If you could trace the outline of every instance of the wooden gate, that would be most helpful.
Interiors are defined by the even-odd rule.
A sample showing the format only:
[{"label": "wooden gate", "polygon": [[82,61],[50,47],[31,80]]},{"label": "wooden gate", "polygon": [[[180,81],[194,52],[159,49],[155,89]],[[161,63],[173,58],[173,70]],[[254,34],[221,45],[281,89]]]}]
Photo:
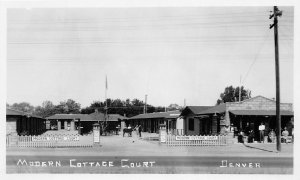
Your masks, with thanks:
[{"label": "wooden gate", "polygon": [[227,145],[227,136],[222,135],[214,136],[180,136],[172,135],[168,134],[170,135],[166,135],[166,140],[165,144],[169,146],[220,146]]}]

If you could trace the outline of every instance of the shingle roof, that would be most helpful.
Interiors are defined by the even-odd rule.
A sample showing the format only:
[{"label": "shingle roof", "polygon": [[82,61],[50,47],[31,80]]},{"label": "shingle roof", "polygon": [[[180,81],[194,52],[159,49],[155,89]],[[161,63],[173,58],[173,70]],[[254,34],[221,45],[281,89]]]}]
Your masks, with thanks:
[{"label": "shingle roof", "polygon": [[188,106],[193,113],[196,114],[197,114],[212,107],[213,106]]},{"label": "shingle roof", "polygon": [[6,115],[17,115],[24,116],[27,114],[24,112],[20,111],[6,108]]},{"label": "shingle roof", "polygon": [[[274,116],[276,115],[276,111],[274,110],[230,110],[230,112],[236,115],[249,115],[266,116]],[[280,110],[280,114],[284,116],[292,116],[295,114],[291,111],[286,111],[282,110],[281,112]]]},{"label": "shingle roof", "polygon": [[13,109],[7,108],[6,109],[6,115],[17,116],[26,116],[38,118],[43,119],[42,117],[34,115],[30,113],[25,112]]},{"label": "shingle roof", "polygon": [[186,106],[186,108],[182,111],[181,115],[183,115],[183,116],[191,112],[191,113],[195,114],[199,114],[199,113],[212,107],[214,106]]},{"label": "shingle roof", "polygon": [[128,119],[147,119],[162,118],[178,118],[180,115],[180,111],[171,111],[167,112],[157,112],[153,113],[141,114],[138,115],[130,118]]},{"label": "shingle roof", "polygon": [[111,120],[116,120],[121,119],[121,120],[125,119],[129,119],[125,117],[118,114],[108,114],[108,119]]},{"label": "shingle roof", "polygon": [[223,103],[222,104],[214,106],[198,113],[196,114],[202,115],[209,114],[220,113],[224,113],[226,110],[226,105],[227,104]]},{"label": "shingle roof", "polygon": [[[102,113],[92,113],[90,114],[56,114],[52,116],[45,118],[48,119],[56,120],[61,119],[80,119],[80,121],[104,121],[105,119],[105,115]],[[127,118],[118,114],[108,114],[108,118],[107,121],[118,121],[118,119],[125,119]]]},{"label": "shingle roof", "polygon": [[105,115],[103,113],[99,112],[96,112],[89,114],[91,117],[91,119],[102,120],[103,120],[105,119]]},{"label": "shingle roof", "polygon": [[51,116],[46,118],[47,119],[75,119],[86,120],[90,120],[93,118],[90,115],[86,114],[56,114]]}]

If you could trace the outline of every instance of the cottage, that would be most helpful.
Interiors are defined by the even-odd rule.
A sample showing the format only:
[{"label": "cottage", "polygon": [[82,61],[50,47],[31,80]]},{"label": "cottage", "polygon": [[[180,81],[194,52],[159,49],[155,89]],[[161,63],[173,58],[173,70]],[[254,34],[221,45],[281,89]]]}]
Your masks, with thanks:
[{"label": "cottage", "polygon": [[161,124],[165,124],[168,133],[176,133],[174,132],[178,130],[182,130],[183,129],[178,129],[176,128],[177,120],[178,119],[180,115],[180,111],[176,110],[178,111],[160,112],[150,113],[144,114],[140,114],[136,116],[129,118],[129,122],[128,120],[127,125],[129,124],[133,127],[135,127],[137,125],[141,125],[142,127],[143,132],[156,133],[160,132],[159,131],[159,125]]},{"label": "cottage", "polygon": [[96,119],[94,119],[90,116],[87,114],[56,114],[52,116],[46,118],[49,122],[50,120],[50,125],[51,129],[64,130],[69,130],[71,131],[80,130],[81,124],[81,122],[89,121],[93,121]]},{"label": "cottage", "polygon": [[185,135],[202,135],[211,134],[212,130],[212,126],[211,117],[210,117],[206,115],[199,115],[201,112],[212,107],[213,106],[188,106],[182,111],[181,116],[185,118],[182,119],[184,119],[182,123],[183,123],[183,130]]},{"label": "cottage", "polygon": [[24,112],[8,108],[6,108],[6,134],[15,134],[22,135],[20,134],[27,135],[37,135],[42,133],[46,130],[45,119],[41,117],[33,115],[29,113]]},{"label": "cottage", "polygon": [[[56,114],[52,116],[46,118],[47,120],[51,122],[51,126],[58,130],[64,130],[77,131],[81,134],[82,133],[87,133],[91,132],[93,128],[93,124],[97,122],[104,122],[105,120],[105,115],[102,113],[95,111],[94,113],[88,114]],[[127,118],[118,114],[109,114],[108,113],[106,121],[108,122],[107,126],[108,125],[107,129],[115,129],[115,127],[123,120]]]}]

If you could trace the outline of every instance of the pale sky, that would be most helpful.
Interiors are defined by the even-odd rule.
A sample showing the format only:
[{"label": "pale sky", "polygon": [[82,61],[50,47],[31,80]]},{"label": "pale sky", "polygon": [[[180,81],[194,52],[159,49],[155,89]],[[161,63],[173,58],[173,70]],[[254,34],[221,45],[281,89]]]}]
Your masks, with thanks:
[{"label": "pale sky", "polygon": [[[69,98],[73,99],[78,102],[84,107],[88,106],[95,100],[104,100],[105,94],[105,74],[108,79],[108,98],[132,99],[137,98],[143,100],[145,95],[148,94],[148,104],[156,106],[166,106],[172,103],[182,105],[185,98],[188,105],[214,105],[226,86],[239,86],[242,75],[242,85],[252,91],[252,96],[260,95],[270,98],[275,97],[274,30],[268,27],[273,22],[269,18],[270,11],[272,7],[198,7],[142,8],[94,8],[78,9],[74,8],[22,9],[8,9],[7,24],[7,104],[26,101],[34,105],[41,105],[44,100],[49,100],[56,104]],[[294,12],[292,7],[279,7],[283,12],[283,16],[279,18],[279,40],[280,60],[281,102],[293,103],[293,64]]]}]

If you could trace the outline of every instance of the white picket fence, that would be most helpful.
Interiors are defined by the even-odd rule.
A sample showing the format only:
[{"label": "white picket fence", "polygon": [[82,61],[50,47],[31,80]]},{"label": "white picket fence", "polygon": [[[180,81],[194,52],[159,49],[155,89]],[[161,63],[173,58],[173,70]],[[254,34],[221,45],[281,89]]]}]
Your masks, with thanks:
[{"label": "white picket fence", "polygon": [[42,147],[47,148],[47,147],[51,148],[60,147],[92,147],[94,144],[93,136],[92,134],[90,135],[67,135],[51,136],[47,135],[47,136],[43,135],[35,136],[17,136],[7,135],[6,140],[6,146],[9,147],[13,147],[11,146],[18,147]]},{"label": "white picket fence", "polygon": [[[167,135],[166,138],[166,142],[165,144],[169,146],[220,146],[227,145],[227,137],[223,135],[213,136],[179,136],[182,138],[180,138],[181,140],[176,140],[176,136],[174,135]],[[182,140],[186,138],[190,137],[192,139],[199,139],[197,140]]]}]

